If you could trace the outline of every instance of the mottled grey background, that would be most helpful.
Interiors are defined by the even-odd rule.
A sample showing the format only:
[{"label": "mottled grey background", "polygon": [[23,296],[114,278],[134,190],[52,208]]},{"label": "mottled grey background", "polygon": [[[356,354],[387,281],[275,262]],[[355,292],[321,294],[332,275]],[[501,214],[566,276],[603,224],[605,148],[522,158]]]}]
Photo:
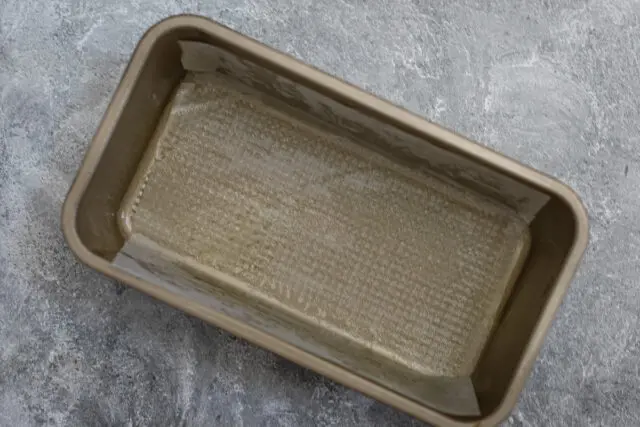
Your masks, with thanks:
[{"label": "mottled grey background", "polygon": [[507,424],[520,426],[577,425],[631,426],[640,424],[640,4],[636,1],[492,1],[234,0],[100,0],[0,0],[0,425],[341,425],[420,425],[411,418],[335,384],[97,274],[76,262],[62,239],[59,217],[62,201],[89,142],[137,40],[148,26],[172,13],[193,12],[208,16],[563,180],[578,190],[591,216],[591,243],[582,265],[555,322],[519,404]]}]

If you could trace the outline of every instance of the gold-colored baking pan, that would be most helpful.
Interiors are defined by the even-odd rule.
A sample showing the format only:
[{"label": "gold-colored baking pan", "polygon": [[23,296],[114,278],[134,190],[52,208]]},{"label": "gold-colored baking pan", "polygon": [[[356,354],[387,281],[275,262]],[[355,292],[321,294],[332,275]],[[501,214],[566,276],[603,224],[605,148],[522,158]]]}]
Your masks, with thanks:
[{"label": "gold-colored baking pan", "polygon": [[97,132],[64,205],[63,226],[68,243],[81,260],[92,267],[216,325],[433,424],[454,426],[492,425],[509,415],[587,242],[587,217],[578,197],[564,185],[206,19],[180,15],[157,24],[142,38]]}]

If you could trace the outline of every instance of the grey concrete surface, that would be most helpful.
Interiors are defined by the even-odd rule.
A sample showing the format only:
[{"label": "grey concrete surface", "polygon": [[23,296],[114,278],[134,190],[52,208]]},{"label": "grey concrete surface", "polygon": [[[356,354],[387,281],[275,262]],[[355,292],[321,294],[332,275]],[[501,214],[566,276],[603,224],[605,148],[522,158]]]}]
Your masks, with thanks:
[{"label": "grey concrete surface", "polygon": [[555,322],[519,404],[505,424],[519,426],[640,426],[640,2],[627,0],[567,1],[493,1],[235,0],[100,0],[0,0],[0,425],[181,425],[392,426],[421,425],[407,416],[305,370],[97,274],[76,261],[62,239],[59,217],[62,201],[89,142],[138,38],[150,24],[173,13],[192,12],[208,16],[552,175],[576,188],[590,211],[592,240],[582,265]]}]

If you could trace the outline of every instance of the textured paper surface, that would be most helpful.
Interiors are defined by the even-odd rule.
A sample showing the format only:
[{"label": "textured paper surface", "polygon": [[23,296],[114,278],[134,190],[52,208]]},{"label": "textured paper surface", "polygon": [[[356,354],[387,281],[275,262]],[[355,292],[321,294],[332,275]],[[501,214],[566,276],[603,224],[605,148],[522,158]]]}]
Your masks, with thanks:
[{"label": "textured paper surface", "polygon": [[334,134],[291,117],[270,101],[220,75],[193,73],[181,84],[169,113],[145,159],[123,210],[129,231],[147,236],[158,244],[246,283],[259,298],[277,301],[319,328],[349,339],[385,360],[391,360],[421,374],[439,376],[466,376],[471,373],[510,284],[515,269],[526,246],[527,224],[510,210],[481,197],[405,167]]}]

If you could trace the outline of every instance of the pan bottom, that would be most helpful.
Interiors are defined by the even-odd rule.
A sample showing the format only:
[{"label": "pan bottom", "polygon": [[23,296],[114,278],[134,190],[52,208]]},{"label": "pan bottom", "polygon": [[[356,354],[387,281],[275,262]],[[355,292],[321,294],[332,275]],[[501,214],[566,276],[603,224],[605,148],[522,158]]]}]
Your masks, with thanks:
[{"label": "pan bottom", "polygon": [[222,75],[189,73],[180,85],[145,156],[121,212],[128,234],[141,234],[176,253],[243,281],[256,299],[277,302],[324,334],[329,332],[368,350],[382,361],[392,361],[420,374],[452,377],[470,375],[529,249],[528,225],[507,208],[462,187],[412,169],[317,124]]}]

